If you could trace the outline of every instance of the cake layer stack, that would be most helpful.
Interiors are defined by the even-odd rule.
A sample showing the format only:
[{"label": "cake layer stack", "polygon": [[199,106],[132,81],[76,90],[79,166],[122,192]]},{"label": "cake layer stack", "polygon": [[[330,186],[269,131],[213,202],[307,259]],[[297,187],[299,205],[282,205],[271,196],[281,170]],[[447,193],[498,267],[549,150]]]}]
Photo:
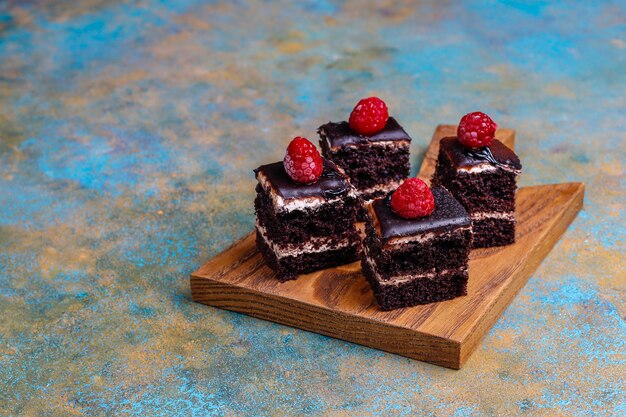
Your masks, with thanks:
[{"label": "cake layer stack", "polygon": [[370,283],[379,304],[385,310],[446,300],[465,294],[468,275],[467,265],[472,236],[469,216],[465,209],[456,201],[448,191],[441,187],[432,189],[435,206],[434,211],[428,216],[411,219],[403,218],[394,212],[390,204],[391,198],[378,199],[368,205],[369,219],[367,224],[362,259],[363,273]]},{"label": "cake layer stack", "polygon": [[255,170],[257,181],[255,204],[257,245],[269,266],[275,270],[277,278],[282,281],[294,279],[299,275],[330,267],[352,262],[359,258],[360,240],[354,226],[356,219],[356,211],[360,207],[358,198],[345,173],[332,162],[324,160],[322,173],[317,182],[310,184],[295,184],[286,173],[282,162],[264,165]]}]

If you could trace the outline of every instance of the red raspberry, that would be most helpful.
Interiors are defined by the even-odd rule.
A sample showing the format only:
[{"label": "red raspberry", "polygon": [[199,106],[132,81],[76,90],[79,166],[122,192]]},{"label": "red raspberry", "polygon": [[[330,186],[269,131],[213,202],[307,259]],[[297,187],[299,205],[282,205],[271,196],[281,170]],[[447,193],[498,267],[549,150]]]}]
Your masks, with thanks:
[{"label": "red raspberry", "polygon": [[472,112],[474,113],[469,113],[461,118],[457,131],[457,136],[460,143],[467,147],[476,148],[488,146],[493,142],[497,125],[489,116],[481,112]]},{"label": "red raspberry", "polygon": [[323,161],[317,149],[308,139],[301,137],[295,137],[290,143],[287,149],[283,162],[285,170],[292,180],[297,183],[304,184],[311,184],[316,182],[319,178],[323,169]]},{"label": "red raspberry", "polygon": [[408,178],[397,189],[392,195],[391,200],[391,207],[394,212],[403,218],[412,219],[430,215],[435,210],[435,204],[433,195],[431,190],[425,182],[417,178]]},{"label": "red raspberry", "polygon": [[361,99],[351,112],[349,119],[349,125],[354,131],[362,135],[372,135],[382,130],[386,125],[389,116],[388,113],[388,109],[384,101],[376,97]]}]

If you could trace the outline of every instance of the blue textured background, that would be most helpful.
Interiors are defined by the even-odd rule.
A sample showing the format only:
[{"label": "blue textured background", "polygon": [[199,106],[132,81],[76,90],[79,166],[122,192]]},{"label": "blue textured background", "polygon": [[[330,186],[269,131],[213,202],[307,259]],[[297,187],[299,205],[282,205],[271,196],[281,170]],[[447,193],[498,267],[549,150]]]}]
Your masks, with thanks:
[{"label": "blue textured background", "polygon": [[[624,1],[522,2],[299,1],[55,1],[1,2],[0,8],[0,414],[12,416],[83,415],[380,415],[559,415],[568,416],[625,415],[626,335],[625,208],[626,110],[626,5]],[[524,163],[523,185],[577,180],[588,184],[585,209],[460,372],[449,370],[190,302],[188,274],[253,227],[253,167],[281,158],[288,140],[297,134],[314,137],[315,128],[324,121],[345,119],[359,97],[379,94],[413,137],[413,172],[437,123],[454,123],[466,112],[481,109],[518,133],[518,152]]]}]

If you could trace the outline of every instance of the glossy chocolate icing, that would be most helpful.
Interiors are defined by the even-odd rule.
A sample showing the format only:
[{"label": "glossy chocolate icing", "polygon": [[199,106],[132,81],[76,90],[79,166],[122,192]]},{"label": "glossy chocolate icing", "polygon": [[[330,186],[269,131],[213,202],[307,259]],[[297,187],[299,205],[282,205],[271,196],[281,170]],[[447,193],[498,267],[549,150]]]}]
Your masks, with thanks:
[{"label": "glossy chocolate icing", "polygon": [[359,145],[375,142],[388,141],[411,141],[410,137],[393,117],[389,117],[386,126],[382,131],[370,136],[361,135],[353,131],[349,126],[348,122],[344,121],[338,123],[332,122],[323,125],[318,129],[318,133],[322,131],[329,142],[331,147],[335,148],[350,144]]},{"label": "glossy chocolate icing", "polygon": [[522,167],[519,159],[514,152],[497,139],[488,147],[474,149],[465,147],[458,141],[456,137],[448,137],[441,139],[440,145],[453,163],[456,168],[470,168],[476,165],[487,163],[498,166],[502,166],[517,170],[521,170]]},{"label": "glossy chocolate icing", "polygon": [[443,187],[434,187],[432,190],[435,202],[435,210],[428,216],[415,219],[405,219],[393,212],[390,204],[391,194],[384,198],[375,200],[372,204],[370,211],[374,218],[374,222],[379,229],[382,241],[385,241],[391,238],[413,236],[430,232],[437,233],[441,233],[453,230],[460,227],[468,227],[471,222],[470,216],[460,203]]},{"label": "glossy chocolate icing", "polygon": [[346,176],[339,172],[336,165],[331,161],[324,159],[324,167],[321,175],[319,179],[316,183],[307,185],[298,184],[292,181],[285,171],[282,161],[261,166],[253,171],[258,178],[259,173],[263,173],[275,191],[285,199],[294,199],[310,197],[321,197],[330,199],[347,194],[350,187]]}]

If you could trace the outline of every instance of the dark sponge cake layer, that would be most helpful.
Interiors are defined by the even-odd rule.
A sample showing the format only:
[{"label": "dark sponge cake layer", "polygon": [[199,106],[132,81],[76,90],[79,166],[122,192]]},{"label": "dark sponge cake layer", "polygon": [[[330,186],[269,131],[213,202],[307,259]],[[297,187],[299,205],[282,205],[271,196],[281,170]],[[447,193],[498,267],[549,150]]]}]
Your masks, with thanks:
[{"label": "dark sponge cake layer", "polygon": [[515,208],[515,194],[517,187],[517,173],[500,169],[470,174],[463,171],[457,171],[444,149],[440,148],[434,176],[432,180],[432,186],[442,186],[449,190],[455,197],[470,213],[483,211],[492,212],[496,211],[505,212],[513,212]]},{"label": "dark sponge cake layer", "polygon": [[391,310],[399,308],[448,300],[467,294],[467,286],[468,274],[466,269],[462,269],[432,278],[418,278],[391,285],[380,281],[368,262],[364,262],[362,271],[372,288],[377,301],[380,306],[383,310]]},{"label": "dark sponge cake layer", "polygon": [[272,200],[266,191],[261,186],[257,185],[257,196],[254,203],[256,215],[259,222],[265,229],[269,239],[278,244],[299,243],[311,237],[335,236],[356,233],[354,226],[356,219],[356,213],[360,206],[357,198],[349,197],[330,203],[322,204],[314,209],[296,210],[286,212],[282,211],[276,212]]},{"label": "dark sponge cake layer", "polygon": [[275,271],[277,279],[282,282],[295,279],[300,275],[353,262],[359,258],[360,246],[356,240],[354,244],[336,249],[322,252],[310,253],[304,253],[298,256],[287,256],[279,258],[263,238],[257,230],[256,235],[256,244],[264,259],[268,266]]},{"label": "dark sponge cake layer", "polygon": [[461,228],[445,233],[437,235],[425,242],[410,242],[400,245],[396,245],[392,248],[384,248],[381,240],[376,238],[376,234],[371,224],[366,224],[367,231],[364,245],[368,251],[368,256],[376,260],[376,264],[380,274],[384,277],[406,274],[416,274],[460,268],[466,266],[472,240],[472,232],[469,227]]},{"label": "dark sponge cake layer", "polygon": [[508,245],[515,242],[515,220],[504,219],[486,218],[487,219],[473,220],[474,240],[472,247],[475,248],[482,248]]},{"label": "dark sponge cake layer", "polygon": [[[325,140],[320,140],[323,156],[330,159],[343,169],[350,178],[351,183],[360,191],[368,190],[378,185],[384,185],[392,181],[400,181],[408,177],[410,171],[409,146],[389,146],[367,145],[356,147],[343,147],[336,150],[331,150]],[[363,198],[370,199],[384,195],[388,192],[384,190],[370,193]]]}]

